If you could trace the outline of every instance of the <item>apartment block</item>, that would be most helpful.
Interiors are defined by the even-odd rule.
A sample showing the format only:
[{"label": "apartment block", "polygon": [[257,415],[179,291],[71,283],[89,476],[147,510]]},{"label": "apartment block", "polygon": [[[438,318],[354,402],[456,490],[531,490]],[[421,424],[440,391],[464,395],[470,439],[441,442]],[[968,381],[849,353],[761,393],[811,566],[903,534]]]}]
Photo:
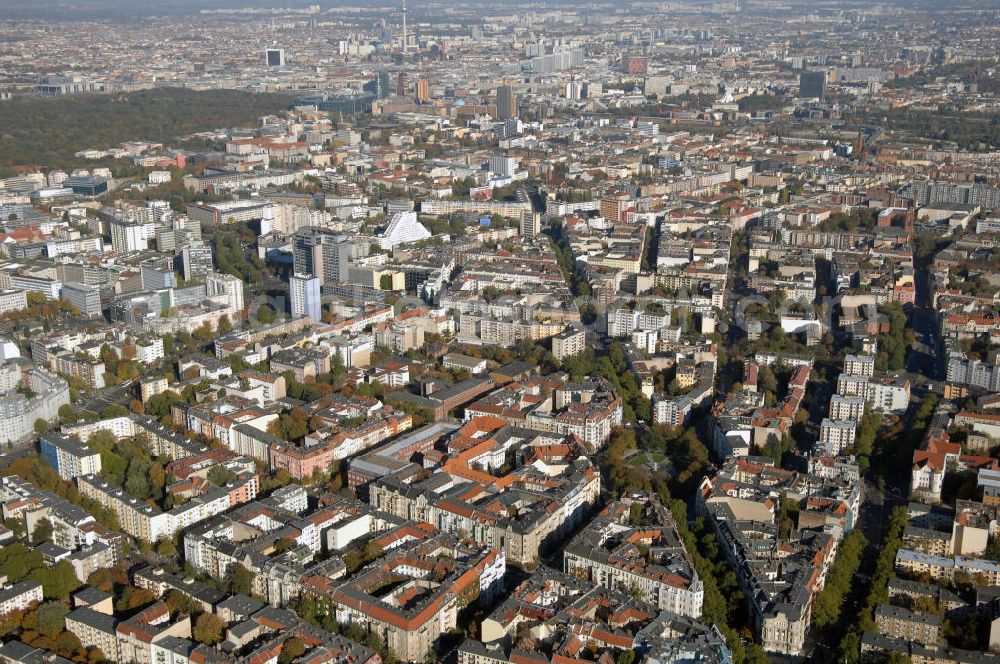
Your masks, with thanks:
[{"label": "apartment block", "polygon": [[15,611],[25,610],[36,604],[41,603],[43,598],[42,584],[36,581],[24,580],[0,589],[0,615],[5,615]]},{"label": "apartment block", "polygon": [[55,432],[48,432],[39,438],[39,448],[42,455],[64,480],[71,480],[81,475],[99,474],[102,466],[100,454],[92,450],[84,443],[77,440]]},{"label": "apartment block", "polygon": [[552,337],[552,352],[555,358],[559,361],[582,353],[586,348],[586,336],[585,331],[572,328],[568,328]]},{"label": "apartment block", "polygon": [[831,398],[829,409],[829,418],[832,420],[852,420],[856,422],[860,422],[864,415],[866,402],[864,396],[843,396],[835,393]]},{"label": "apartment block", "polygon": [[938,642],[941,628],[941,616],[919,613],[901,607],[887,604],[879,604],[875,609],[874,618],[878,631],[885,636],[926,644],[934,644]]},{"label": "apartment block", "polygon": [[828,456],[839,456],[847,449],[853,447],[855,440],[857,426],[855,420],[835,420],[828,418],[824,418],[821,423],[819,441],[819,451]]}]

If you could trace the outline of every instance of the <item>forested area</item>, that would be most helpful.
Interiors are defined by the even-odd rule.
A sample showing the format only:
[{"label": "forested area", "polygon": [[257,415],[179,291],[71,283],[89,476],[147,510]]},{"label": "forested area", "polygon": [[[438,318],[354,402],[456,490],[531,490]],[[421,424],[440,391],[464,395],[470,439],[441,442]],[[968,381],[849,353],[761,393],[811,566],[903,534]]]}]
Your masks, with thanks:
[{"label": "forested area", "polygon": [[790,102],[789,100],[781,96],[765,94],[755,94],[741,98],[737,102],[740,111],[747,112],[756,112],[770,110],[778,110]]},{"label": "forested area", "polygon": [[56,98],[28,97],[15,98],[0,104],[0,173],[10,173],[13,166],[65,167],[82,162],[73,155],[85,149],[106,149],[130,140],[170,142],[176,137],[203,131],[255,122],[259,116],[284,110],[292,100],[287,95],[229,90],[198,91],[178,88],[164,88],[118,94],[96,95],[75,95]]},{"label": "forested area", "polygon": [[951,141],[966,149],[978,149],[982,143],[990,149],[1000,145],[1000,116],[995,114],[963,112],[952,109],[928,110],[894,109],[889,111],[879,110],[869,113],[861,113],[850,119],[851,127],[856,123],[881,126],[889,131],[935,141]]}]

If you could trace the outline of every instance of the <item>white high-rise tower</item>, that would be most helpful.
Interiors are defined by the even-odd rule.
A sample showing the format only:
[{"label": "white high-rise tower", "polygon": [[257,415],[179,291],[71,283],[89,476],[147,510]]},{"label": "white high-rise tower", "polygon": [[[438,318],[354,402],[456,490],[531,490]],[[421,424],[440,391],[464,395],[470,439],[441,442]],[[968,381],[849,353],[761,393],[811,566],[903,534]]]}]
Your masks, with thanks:
[{"label": "white high-rise tower", "polygon": [[289,277],[290,309],[293,318],[307,314],[314,322],[320,322],[322,318],[322,311],[320,279],[309,274],[294,274]]}]

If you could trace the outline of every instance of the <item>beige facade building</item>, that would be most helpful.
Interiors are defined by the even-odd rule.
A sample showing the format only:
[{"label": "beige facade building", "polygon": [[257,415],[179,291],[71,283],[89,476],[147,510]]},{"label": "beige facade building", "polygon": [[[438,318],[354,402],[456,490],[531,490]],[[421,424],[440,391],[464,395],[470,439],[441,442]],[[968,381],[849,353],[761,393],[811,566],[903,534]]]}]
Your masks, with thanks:
[{"label": "beige facade building", "polygon": [[582,353],[586,348],[586,335],[584,331],[573,328],[569,328],[552,337],[552,352],[556,359],[560,361],[567,357],[571,357]]},{"label": "beige facade building", "polygon": [[876,608],[874,615],[875,622],[879,632],[887,636],[925,644],[933,644],[937,642],[940,636],[941,620],[939,616],[914,612],[902,607],[880,603]]}]

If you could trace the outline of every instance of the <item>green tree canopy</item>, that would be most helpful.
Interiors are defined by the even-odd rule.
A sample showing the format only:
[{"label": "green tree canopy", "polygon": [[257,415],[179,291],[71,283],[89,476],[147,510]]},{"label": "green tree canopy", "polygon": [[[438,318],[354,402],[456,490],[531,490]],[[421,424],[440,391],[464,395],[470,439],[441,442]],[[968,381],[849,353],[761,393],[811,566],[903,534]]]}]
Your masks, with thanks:
[{"label": "green tree canopy", "polygon": [[227,626],[225,621],[214,614],[204,613],[197,618],[193,627],[192,634],[194,639],[206,645],[214,645],[222,640]]},{"label": "green tree canopy", "polygon": [[39,567],[30,573],[29,578],[43,584],[43,596],[48,599],[68,600],[71,594],[83,585],[77,577],[74,568],[70,562],[63,560],[50,567]]}]

